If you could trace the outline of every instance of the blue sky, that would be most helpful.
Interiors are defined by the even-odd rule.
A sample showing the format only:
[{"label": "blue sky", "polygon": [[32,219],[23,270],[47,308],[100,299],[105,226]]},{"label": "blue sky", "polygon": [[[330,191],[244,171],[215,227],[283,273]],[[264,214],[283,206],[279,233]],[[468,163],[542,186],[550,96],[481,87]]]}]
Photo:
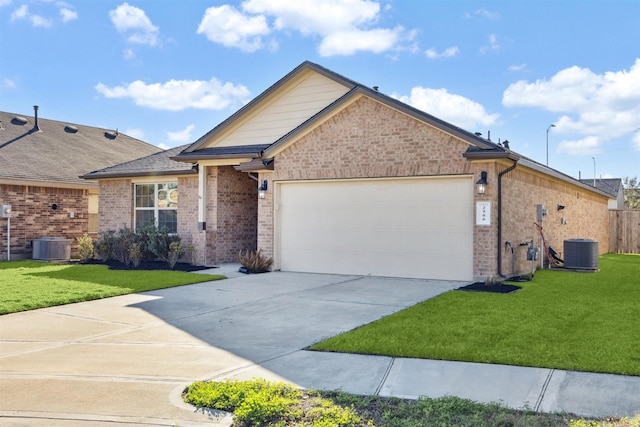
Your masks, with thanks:
[{"label": "blue sky", "polygon": [[165,148],[193,142],[306,59],[401,100],[470,131],[490,134],[493,141],[509,139],[512,150],[546,164],[547,130],[549,166],[574,177],[593,178],[595,168],[597,177],[640,176],[640,0],[472,1],[446,0],[251,0],[239,1],[99,0],[0,0],[0,110],[32,116],[34,105],[40,105],[39,117],[113,129]]}]

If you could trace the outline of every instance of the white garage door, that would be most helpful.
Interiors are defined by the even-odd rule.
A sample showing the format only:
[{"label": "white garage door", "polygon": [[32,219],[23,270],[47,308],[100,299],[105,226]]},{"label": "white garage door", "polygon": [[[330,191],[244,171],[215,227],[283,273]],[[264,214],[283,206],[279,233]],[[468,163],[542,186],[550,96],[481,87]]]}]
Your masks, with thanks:
[{"label": "white garage door", "polygon": [[279,183],[276,190],[276,256],[281,270],[309,272],[458,280],[472,280],[473,242],[473,185],[471,177],[440,177],[434,178],[383,179],[291,182]]}]

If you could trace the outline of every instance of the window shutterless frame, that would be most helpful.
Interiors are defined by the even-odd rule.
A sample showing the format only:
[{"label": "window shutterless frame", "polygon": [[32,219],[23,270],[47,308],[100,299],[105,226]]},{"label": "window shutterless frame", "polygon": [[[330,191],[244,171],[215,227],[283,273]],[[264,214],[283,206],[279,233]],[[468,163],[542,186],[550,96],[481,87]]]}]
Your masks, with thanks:
[{"label": "window shutterless frame", "polygon": [[153,225],[160,229],[164,229],[173,234],[177,233],[177,221],[178,187],[176,182],[165,182],[163,183],[138,183],[134,184],[134,229],[147,226]]}]

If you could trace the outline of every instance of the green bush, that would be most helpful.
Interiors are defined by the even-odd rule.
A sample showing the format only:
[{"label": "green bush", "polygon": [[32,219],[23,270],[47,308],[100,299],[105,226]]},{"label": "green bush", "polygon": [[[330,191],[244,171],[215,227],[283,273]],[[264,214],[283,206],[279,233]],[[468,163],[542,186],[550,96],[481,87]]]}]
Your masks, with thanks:
[{"label": "green bush", "polygon": [[157,229],[154,225],[134,230],[125,226],[118,230],[108,230],[100,233],[99,237],[94,246],[99,258],[105,261],[115,259],[126,265],[133,264],[135,268],[143,261],[152,261],[156,260],[168,262],[172,269],[183,254],[182,246],[180,237],[176,235],[171,235],[164,229]]},{"label": "green bush", "polygon": [[235,417],[234,425],[241,423],[252,426],[261,426],[282,417],[286,417],[292,410],[294,404],[302,393],[292,386],[282,383],[271,383],[263,379],[255,379],[250,381],[200,382],[194,383],[185,390],[184,397],[186,401],[196,406],[216,409],[234,413]]},{"label": "green bush", "polygon": [[78,253],[82,263],[94,258],[94,243],[92,238],[86,233],[76,239],[77,241]]},{"label": "green bush", "polygon": [[95,250],[99,258],[106,262],[114,258],[116,242],[115,230],[108,230],[100,233],[97,240],[94,245]]}]

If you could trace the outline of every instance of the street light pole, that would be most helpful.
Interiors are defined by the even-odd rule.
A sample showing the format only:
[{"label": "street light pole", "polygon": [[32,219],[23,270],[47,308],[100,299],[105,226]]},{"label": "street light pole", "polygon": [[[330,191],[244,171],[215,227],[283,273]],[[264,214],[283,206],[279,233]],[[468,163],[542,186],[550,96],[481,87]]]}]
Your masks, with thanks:
[{"label": "street light pole", "polygon": [[549,150],[549,134],[550,128],[555,127],[556,127],[555,124],[550,124],[552,125],[549,125],[546,131],[546,164],[548,167],[549,163],[549,154],[548,156]]},{"label": "street light pole", "polygon": [[592,157],[593,162],[594,166],[594,171],[593,186],[596,187],[596,162],[595,157]]}]

